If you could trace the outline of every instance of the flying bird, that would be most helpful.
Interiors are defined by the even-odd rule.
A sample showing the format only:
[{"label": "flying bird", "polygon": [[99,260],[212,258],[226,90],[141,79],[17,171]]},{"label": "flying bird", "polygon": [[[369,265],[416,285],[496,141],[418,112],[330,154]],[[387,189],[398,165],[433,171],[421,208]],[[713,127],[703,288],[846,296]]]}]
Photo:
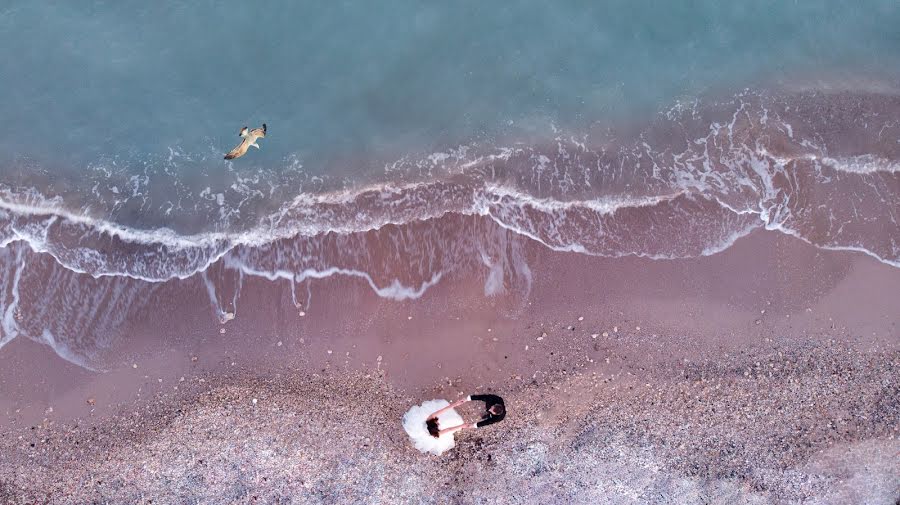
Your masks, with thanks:
[{"label": "flying bird", "polygon": [[250,131],[246,125],[240,131],[239,136],[243,138],[242,142],[228,153],[225,155],[224,159],[229,160],[241,157],[246,153],[250,146],[256,147],[259,150],[259,146],[256,142],[258,138],[265,138],[267,129],[265,122],[261,128],[256,128]]}]

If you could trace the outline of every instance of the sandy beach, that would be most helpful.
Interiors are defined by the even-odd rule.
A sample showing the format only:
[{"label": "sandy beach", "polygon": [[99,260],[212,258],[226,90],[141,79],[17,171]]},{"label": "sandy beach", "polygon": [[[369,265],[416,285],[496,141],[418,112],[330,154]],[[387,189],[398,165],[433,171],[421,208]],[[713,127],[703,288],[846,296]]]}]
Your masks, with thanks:
[{"label": "sandy beach", "polygon": [[770,2],[622,2],[248,2],[243,0],[138,2],[0,1],[0,115],[10,127],[0,138],[0,505],[262,504],[609,505],[900,505],[900,4],[897,0]]},{"label": "sandy beach", "polygon": [[[6,503],[893,503],[900,494],[900,344],[896,304],[900,291],[900,272],[863,255],[819,250],[792,238],[760,230],[714,257],[672,261],[587,257],[529,246],[529,264],[536,266],[530,292],[485,297],[481,279],[459,279],[437,286],[418,301],[398,302],[376,298],[354,278],[312,285],[312,304],[295,308],[285,287],[263,282],[243,287],[246,301],[232,322],[209,321],[208,308],[197,303],[197,318],[178,325],[164,319],[165,307],[148,309],[120,363],[99,374],[54,359],[48,347],[24,340],[12,342],[0,352],[2,396],[0,495]],[[443,456],[420,455],[410,444],[399,422],[407,408],[429,398],[454,399],[473,392],[493,392],[506,397],[509,413],[503,423],[457,436],[457,447]],[[464,406],[463,415],[473,419],[479,412]]]}]

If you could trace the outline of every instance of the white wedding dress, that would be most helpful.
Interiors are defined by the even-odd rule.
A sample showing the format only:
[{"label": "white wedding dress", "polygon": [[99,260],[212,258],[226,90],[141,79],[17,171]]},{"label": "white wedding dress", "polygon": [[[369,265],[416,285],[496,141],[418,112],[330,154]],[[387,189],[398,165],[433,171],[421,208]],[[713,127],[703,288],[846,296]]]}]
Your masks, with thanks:
[{"label": "white wedding dress", "polygon": [[[422,452],[439,455],[455,446],[454,434],[444,434],[437,438],[433,437],[428,431],[426,425],[426,419],[434,412],[449,405],[446,400],[430,400],[411,408],[403,416],[403,426],[415,447]],[[438,416],[438,425],[440,429],[456,426],[463,423],[463,418],[453,409],[444,412]]]}]

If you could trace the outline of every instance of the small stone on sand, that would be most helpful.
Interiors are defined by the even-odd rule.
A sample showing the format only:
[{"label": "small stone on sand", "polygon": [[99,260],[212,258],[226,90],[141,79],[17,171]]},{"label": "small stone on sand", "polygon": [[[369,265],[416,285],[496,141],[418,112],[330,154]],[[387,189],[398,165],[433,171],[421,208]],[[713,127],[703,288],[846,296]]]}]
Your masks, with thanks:
[{"label": "small stone on sand", "polygon": [[220,334],[225,334],[226,332],[225,328],[221,328],[219,331]]},{"label": "small stone on sand", "polygon": [[135,363],[133,363],[132,366],[133,369],[137,369],[138,367],[139,366]]},{"label": "small stone on sand", "polygon": [[579,318],[578,316],[578,321],[583,321],[584,319],[583,315],[582,317],[581,315]]},{"label": "small stone on sand", "polygon": [[602,335],[604,337],[608,337],[609,335],[609,333],[607,332],[603,332]]}]

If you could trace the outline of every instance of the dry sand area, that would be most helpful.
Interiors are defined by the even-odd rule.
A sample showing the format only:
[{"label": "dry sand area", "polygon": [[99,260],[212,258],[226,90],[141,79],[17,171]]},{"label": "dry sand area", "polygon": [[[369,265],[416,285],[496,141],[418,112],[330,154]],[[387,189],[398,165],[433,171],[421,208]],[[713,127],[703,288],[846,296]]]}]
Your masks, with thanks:
[{"label": "dry sand area", "polygon": [[555,374],[540,381],[522,381],[504,392],[511,413],[502,426],[459,436],[456,450],[440,457],[422,455],[410,446],[398,420],[413,399],[394,390],[379,375],[307,376],[292,374],[266,379],[237,376],[191,382],[182,395],[153,402],[95,426],[47,423],[3,434],[3,503],[789,503],[890,503],[900,487],[900,442],[897,421],[900,410],[899,353],[882,351],[856,352],[842,346],[823,344],[765,352],[748,352],[723,361],[694,363],[644,375]]}]

